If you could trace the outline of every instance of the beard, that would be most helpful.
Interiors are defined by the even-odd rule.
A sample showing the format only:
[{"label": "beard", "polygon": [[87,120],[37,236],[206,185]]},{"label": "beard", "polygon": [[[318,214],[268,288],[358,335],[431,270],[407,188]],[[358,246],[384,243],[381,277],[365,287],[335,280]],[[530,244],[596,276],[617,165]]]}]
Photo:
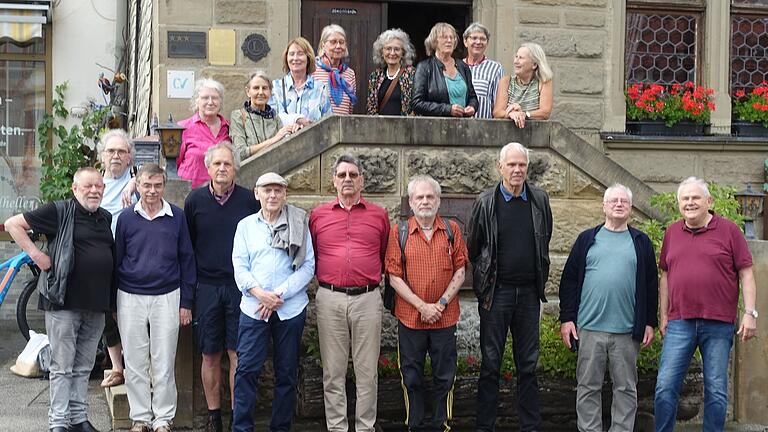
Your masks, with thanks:
[{"label": "beard", "polygon": [[413,209],[414,215],[421,218],[430,218],[435,217],[437,213],[437,209],[427,210],[419,210]]}]

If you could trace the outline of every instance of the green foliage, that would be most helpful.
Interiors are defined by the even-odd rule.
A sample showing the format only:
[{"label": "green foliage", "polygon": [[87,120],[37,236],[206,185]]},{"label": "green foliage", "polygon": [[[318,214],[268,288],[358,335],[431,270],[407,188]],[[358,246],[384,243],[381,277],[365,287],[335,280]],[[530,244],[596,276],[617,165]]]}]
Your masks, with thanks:
[{"label": "green foliage", "polygon": [[748,94],[743,90],[737,90],[734,95],[733,113],[738,120],[759,123],[768,128],[768,83],[764,82],[761,85],[757,86]]},{"label": "green foliage", "polygon": [[[72,177],[78,168],[93,164],[89,156],[91,152],[88,142],[94,142],[98,135],[109,112],[108,107],[90,110],[83,118],[80,123],[74,125],[68,129],[59,123],[68,119],[71,114],[64,104],[64,95],[68,86],[66,82],[54,87],[53,114],[46,114],[37,129],[39,145],[41,149],[40,156],[42,160],[40,192],[43,202],[65,199],[72,196],[71,191]],[[51,137],[56,137],[58,141],[54,147],[51,142]]]},{"label": "green foliage", "polygon": [[539,365],[547,374],[575,379],[576,373],[577,354],[570,351],[564,344],[560,335],[560,324],[556,316],[549,315],[544,315],[541,320],[540,327],[540,350]]}]

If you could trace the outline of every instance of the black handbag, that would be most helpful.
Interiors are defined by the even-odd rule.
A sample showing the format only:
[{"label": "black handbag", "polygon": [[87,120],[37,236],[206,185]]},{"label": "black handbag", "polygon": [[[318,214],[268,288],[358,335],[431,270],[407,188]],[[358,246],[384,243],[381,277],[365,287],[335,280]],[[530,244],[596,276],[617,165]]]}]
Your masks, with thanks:
[{"label": "black handbag", "polygon": [[63,306],[65,301],[68,277],[74,264],[73,238],[75,211],[75,201],[74,199],[67,201],[55,201],[58,220],[58,229],[54,238],[48,241],[47,247],[52,267],[46,271],[41,271],[37,286],[39,293],[50,303],[59,306]]}]

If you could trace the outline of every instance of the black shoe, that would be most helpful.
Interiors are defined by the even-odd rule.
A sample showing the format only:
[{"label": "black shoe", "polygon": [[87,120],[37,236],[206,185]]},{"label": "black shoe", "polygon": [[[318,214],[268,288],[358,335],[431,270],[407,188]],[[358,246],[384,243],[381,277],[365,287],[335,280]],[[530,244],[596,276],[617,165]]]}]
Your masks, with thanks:
[{"label": "black shoe", "polygon": [[60,426],[58,427],[54,427],[49,430],[49,432],[66,432],[69,430],[65,427]]},{"label": "black shoe", "polygon": [[222,432],[222,427],[223,429],[221,418],[222,417],[214,418],[210,416],[209,415],[207,423],[205,427],[205,432]]},{"label": "black shoe", "polygon": [[78,424],[70,425],[69,429],[67,430],[70,432],[99,432],[90,422],[86,420],[86,421]]}]

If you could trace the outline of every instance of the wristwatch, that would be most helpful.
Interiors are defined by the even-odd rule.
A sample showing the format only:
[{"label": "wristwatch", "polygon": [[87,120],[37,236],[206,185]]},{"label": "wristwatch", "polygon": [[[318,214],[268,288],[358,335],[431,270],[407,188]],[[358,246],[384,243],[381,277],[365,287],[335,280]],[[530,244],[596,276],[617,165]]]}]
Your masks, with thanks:
[{"label": "wristwatch", "polygon": [[757,319],[759,315],[757,310],[751,309],[753,310],[747,309],[745,309],[744,313],[750,315],[756,319]]},{"label": "wristwatch", "polygon": [[441,297],[438,302],[441,305],[445,307],[446,305],[447,307],[448,301],[443,297]]},{"label": "wristwatch", "polygon": [[532,118],[531,117],[531,115],[529,111],[526,111],[525,113],[525,117],[528,119]]}]

